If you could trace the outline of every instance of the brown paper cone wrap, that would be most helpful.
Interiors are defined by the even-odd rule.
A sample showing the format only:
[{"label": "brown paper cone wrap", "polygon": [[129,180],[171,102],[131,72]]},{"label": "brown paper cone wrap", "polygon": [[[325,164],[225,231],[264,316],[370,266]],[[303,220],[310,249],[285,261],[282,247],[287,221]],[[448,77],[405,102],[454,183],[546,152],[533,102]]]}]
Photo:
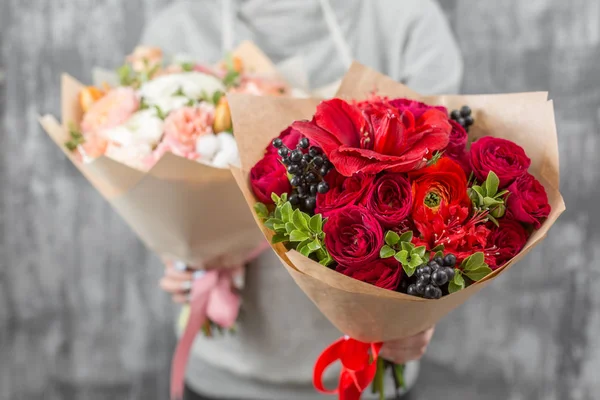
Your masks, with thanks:
[{"label": "brown paper cone wrap", "polygon": [[[247,209],[238,187],[229,170],[212,168],[167,152],[149,172],[142,172],[103,156],[88,163],[80,163],[63,145],[69,139],[68,124],[78,125],[83,115],[78,99],[78,94],[84,85],[68,75],[62,75],[62,125],[50,114],[40,118],[40,122],[45,130],[57,145],[91,183],[117,211],[147,246],[165,258],[182,261],[189,265],[201,265],[202,260],[206,261],[226,255],[225,263],[234,263],[240,261],[264,239]],[[250,42],[243,42],[234,53],[242,60],[245,69],[267,76],[277,76],[276,70],[267,57]]]},{"label": "brown paper cone wrap", "polygon": [[[558,148],[552,101],[548,101],[546,92],[490,95],[448,96],[422,96],[376,71],[355,63],[345,76],[336,97],[359,100],[368,98],[373,92],[390,97],[405,97],[455,109],[467,103],[472,108],[476,123],[470,130],[470,140],[486,135],[509,139],[522,146],[533,161],[529,171],[542,182],[548,194],[552,212],[541,228],[532,235],[522,252],[506,265],[465,289],[437,300],[427,300],[380,288],[351,278],[327,268],[294,251],[287,251],[282,244],[272,246],[295,281],[330,321],[343,333],[363,342],[387,341],[413,335],[436,324],[439,320],[506,271],[542,240],[565,207],[559,188]],[[270,140],[295,120],[312,118],[319,99],[258,98],[242,95],[236,95],[229,98],[234,124],[234,130],[241,156],[241,168],[232,171],[252,212],[256,200],[249,185],[249,171],[256,162],[261,159]],[[255,214],[255,218],[268,240],[274,234],[264,227]]]}]

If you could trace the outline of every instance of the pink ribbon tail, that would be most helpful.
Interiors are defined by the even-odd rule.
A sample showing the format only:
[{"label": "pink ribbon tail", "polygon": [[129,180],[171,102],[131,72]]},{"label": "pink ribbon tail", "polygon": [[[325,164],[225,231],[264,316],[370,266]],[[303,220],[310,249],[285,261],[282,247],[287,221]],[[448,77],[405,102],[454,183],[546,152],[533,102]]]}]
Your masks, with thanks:
[{"label": "pink ribbon tail", "polygon": [[191,289],[190,310],[190,316],[184,331],[178,343],[172,360],[170,400],[181,400],[183,396],[185,377],[185,372],[191,348],[194,342],[196,335],[208,318],[222,327],[229,328],[235,323],[239,312],[240,302],[240,296],[232,290],[232,282],[234,274],[247,263],[256,258],[271,245],[267,242],[263,242],[248,254],[240,267],[230,270],[208,270],[200,279],[195,279]]}]

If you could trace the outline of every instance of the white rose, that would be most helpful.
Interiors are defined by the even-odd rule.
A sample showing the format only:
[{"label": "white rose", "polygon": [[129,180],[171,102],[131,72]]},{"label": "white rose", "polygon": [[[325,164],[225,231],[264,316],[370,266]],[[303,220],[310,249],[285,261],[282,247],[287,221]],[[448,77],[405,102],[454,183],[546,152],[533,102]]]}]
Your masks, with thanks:
[{"label": "white rose", "polygon": [[[176,108],[179,108],[185,105],[189,99],[197,99],[204,93],[211,97],[216,91],[225,91],[225,87],[220,80],[213,76],[198,72],[185,72],[183,73],[171,74],[160,76],[145,83],[140,87],[139,92],[147,104],[159,106],[163,112],[167,113]],[[179,92],[183,92],[183,96],[179,95],[174,95]]]}]

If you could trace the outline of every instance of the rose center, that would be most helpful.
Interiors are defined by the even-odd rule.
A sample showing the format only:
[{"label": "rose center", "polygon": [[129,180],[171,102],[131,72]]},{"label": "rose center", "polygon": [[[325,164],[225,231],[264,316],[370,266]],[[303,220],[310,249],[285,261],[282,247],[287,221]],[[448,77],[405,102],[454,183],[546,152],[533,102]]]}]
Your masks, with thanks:
[{"label": "rose center", "polygon": [[424,203],[427,207],[431,208],[435,208],[439,206],[441,202],[441,198],[438,193],[432,192],[428,192],[424,199]]}]

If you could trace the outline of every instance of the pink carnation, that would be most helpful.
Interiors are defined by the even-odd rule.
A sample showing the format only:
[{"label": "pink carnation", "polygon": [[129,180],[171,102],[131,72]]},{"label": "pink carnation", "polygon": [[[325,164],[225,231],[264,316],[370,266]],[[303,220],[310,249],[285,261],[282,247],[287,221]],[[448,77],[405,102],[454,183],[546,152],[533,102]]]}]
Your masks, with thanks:
[{"label": "pink carnation", "polygon": [[138,110],[139,106],[139,100],[135,92],[132,88],[124,87],[120,87],[110,91],[103,97],[94,103],[84,116],[81,125],[82,131],[86,134],[93,134],[98,133],[103,130],[113,128],[127,121],[134,112]]},{"label": "pink carnation", "polygon": [[194,159],[198,157],[196,150],[196,140],[201,136],[208,134],[213,134],[212,126],[214,121],[214,110],[206,105],[201,105],[197,107],[185,107],[174,111],[169,114],[165,121],[164,127],[165,135],[163,141],[156,150],[162,156],[166,151],[170,151],[179,156]]}]

